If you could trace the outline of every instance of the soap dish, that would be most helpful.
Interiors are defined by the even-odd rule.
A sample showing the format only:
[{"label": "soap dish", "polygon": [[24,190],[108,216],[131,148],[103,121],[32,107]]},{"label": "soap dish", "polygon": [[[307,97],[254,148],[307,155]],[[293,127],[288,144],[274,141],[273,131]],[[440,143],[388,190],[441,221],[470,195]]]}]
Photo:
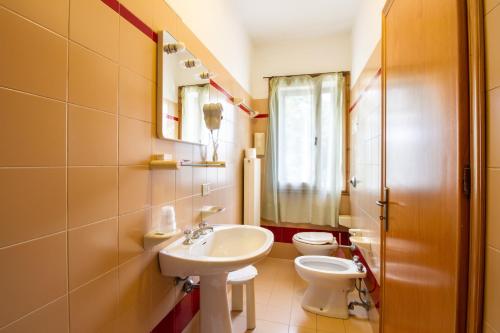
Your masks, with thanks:
[{"label": "soap dish", "polygon": [[224,207],[214,206],[203,206],[200,211],[202,215],[204,218],[220,212],[222,212],[226,209]]},{"label": "soap dish", "polygon": [[146,250],[151,248],[163,242],[164,241],[169,239],[180,234],[182,230],[178,229],[177,229],[170,232],[154,231],[149,232],[145,235],[144,236],[144,247]]}]

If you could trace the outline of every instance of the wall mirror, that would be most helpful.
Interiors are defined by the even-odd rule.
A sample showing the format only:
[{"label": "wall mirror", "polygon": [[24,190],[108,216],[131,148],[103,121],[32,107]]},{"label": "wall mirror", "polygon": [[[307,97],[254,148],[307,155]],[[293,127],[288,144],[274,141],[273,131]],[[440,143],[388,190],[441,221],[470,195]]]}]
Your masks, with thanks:
[{"label": "wall mirror", "polygon": [[211,74],[207,68],[180,43],[165,30],[158,33],[158,69],[157,78],[158,82],[157,89],[157,134],[159,138],[206,145],[209,141],[209,132],[205,124],[203,116],[203,105],[210,102],[210,80]]}]

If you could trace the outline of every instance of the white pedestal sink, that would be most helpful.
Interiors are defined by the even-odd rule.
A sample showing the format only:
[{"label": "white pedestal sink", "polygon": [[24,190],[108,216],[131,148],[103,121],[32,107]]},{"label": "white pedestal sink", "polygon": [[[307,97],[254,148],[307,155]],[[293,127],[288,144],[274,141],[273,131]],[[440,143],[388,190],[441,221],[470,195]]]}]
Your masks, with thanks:
[{"label": "white pedestal sink", "polygon": [[231,322],[226,290],[227,275],[230,271],[234,271],[256,262],[267,255],[270,251],[274,240],[273,234],[268,230],[257,226],[241,225],[220,225],[214,227],[214,231],[195,240],[193,245],[183,245],[184,239],[182,238],[174,242],[160,251],[159,258],[162,275],[183,277],[190,276],[200,276],[201,299],[200,303],[200,328],[202,333],[231,333]]}]

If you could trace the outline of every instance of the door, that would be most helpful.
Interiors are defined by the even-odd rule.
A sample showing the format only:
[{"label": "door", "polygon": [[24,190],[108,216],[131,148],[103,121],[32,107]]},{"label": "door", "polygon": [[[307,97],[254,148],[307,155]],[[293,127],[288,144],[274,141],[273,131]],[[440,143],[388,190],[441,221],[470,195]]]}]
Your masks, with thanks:
[{"label": "door", "polygon": [[462,331],[465,319],[466,291],[468,203],[464,188],[464,169],[468,162],[468,98],[465,0],[388,0],[383,17],[383,119],[384,133],[382,186],[388,188],[387,218],[382,225],[383,266],[382,331],[386,333],[449,333]]}]

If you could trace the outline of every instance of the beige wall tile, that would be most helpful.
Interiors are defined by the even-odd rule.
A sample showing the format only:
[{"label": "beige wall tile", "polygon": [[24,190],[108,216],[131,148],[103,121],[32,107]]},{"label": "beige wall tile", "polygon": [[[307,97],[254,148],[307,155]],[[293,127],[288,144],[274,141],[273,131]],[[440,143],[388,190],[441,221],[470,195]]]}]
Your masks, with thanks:
[{"label": "beige wall tile", "polygon": [[135,166],[131,167],[119,167],[119,213],[122,214],[133,211],[150,207],[151,203],[151,180],[149,168],[144,166]]},{"label": "beige wall tile", "polygon": [[66,172],[64,167],[59,168],[44,168],[0,169],[0,247],[10,245],[27,240],[65,230],[66,226]]},{"label": "beige wall tile", "polygon": [[118,62],[119,47],[118,43],[119,39],[119,14],[110,8],[102,0],[71,0],[70,25],[70,38],[74,41],[79,43],[113,60]]},{"label": "beige wall tile", "polygon": [[487,174],[487,193],[486,197],[487,203],[487,244],[495,247],[500,250],[500,207],[498,203],[500,196],[500,169],[488,169]]},{"label": "beige wall tile", "polygon": [[8,8],[22,16],[41,25],[54,32],[67,37],[68,28],[69,0],[52,0],[49,7],[45,2],[36,0],[26,0],[22,1],[14,0],[0,0],[0,4]]},{"label": "beige wall tile", "polygon": [[152,0],[152,5],[154,9],[153,14],[153,23],[151,27],[154,31],[165,30],[174,35],[177,33],[176,30],[179,23],[180,25],[180,19],[172,9],[167,5],[165,1],[161,0]]},{"label": "beige wall tile", "polygon": [[0,327],[1,327],[62,296],[67,292],[66,233],[59,234],[14,246],[0,249],[0,265],[2,269],[0,276],[0,309]]},{"label": "beige wall tile", "polygon": [[485,0],[484,3],[484,9],[485,13],[487,13],[491,11],[494,8],[500,4],[500,0]]},{"label": "beige wall tile", "polygon": [[124,215],[119,217],[119,264],[123,263],[130,259],[144,253],[144,236],[151,228],[151,209],[146,209]]},{"label": "beige wall tile", "polygon": [[191,228],[193,223],[193,200],[191,196],[186,198],[182,199],[175,202],[175,206],[176,218],[177,227],[183,229],[187,228]]},{"label": "beige wall tile", "polygon": [[118,65],[100,55],[82,47],[74,43],[70,43],[69,48],[69,81],[68,98],[69,102],[79,105],[93,108],[113,113],[117,113],[118,71]]},{"label": "beige wall tile", "polygon": [[[2,54],[0,58],[0,86],[11,88],[61,100],[66,100],[66,83],[67,67],[66,63],[67,51],[67,40],[12,13],[0,7],[0,45],[10,46],[2,48]],[[18,36],[29,36],[29,38],[22,38]]]},{"label": "beige wall tile", "polygon": [[0,88],[0,98],[2,109],[0,116],[0,166],[63,166],[66,161],[66,149],[65,145],[66,127],[66,109],[64,103],[11,90]]},{"label": "beige wall tile", "polygon": [[497,129],[500,124],[500,87],[487,92],[487,116],[486,123],[487,129],[486,133],[487,137],[487,165],[490,167],[500,167],[500,131]]},{"label": "beige wall tile", "polygon": [[69,288],[72,290],[108,271],[118,265],[118,221],[116,217],[112,219],[92,224],[68,231],[69,267]]},{"label": "beige wall tile", "polygon": [[483,328],[483,333],[499,333],[493,329],[489,324],[488,322],[485,322]]},{"label": "beige wall tile", "polygon": [[485,303],[484,318],[495,330],[500,331],[500,318],[498,315],[500,312],[500,288],[497,287],[498,281],[500,281],[500,251],[489,246],[486,251],[485,290],[487,291],[485,294]]},{"label": "beige wall tile", "polygon": [[133,118],[149,122],[152,121],[155,110],[156,103],[153,99],[154,91],[156,89],[156,85],[151,81],[136,73],[124,67],[120,67],[119,92],[119,109],[120,114]]},{"label": "beige wall tile", "polygon": [[202,184],[205,184],[207,181],[207,169],[209,168],[193,168],[192,172],[193,174],[193,189],[192,191],[193,195],[198,195],[202,193]]},{"label": "beige wall tile", "polygon": [[500,86],[500,63],[498,59],[500,55],[500,40],[499,36],[500,32],[500,6],[498,6],[486,15],[485,24],[485,29],[486,65],[487,71],[486,75],[487,83],[487,88],[490,89]]},{"label": "beige wall tile", "polygon": [[118,157],[118,143],[117,116],[115,115],[91,109],[70,105],[68,107],[68,165],[75,166],[90,166],[117,165]]},{"label": "beige wall tile", "polygon": [[70,333],[76,333],[101,332],[115,332],[117,326],[118,300],[118,271],[114,270],[90,283],[70,293]]},{"label": "beige wall tile", "polygon": [[133,259],[119,267],[119,279],[120,283],[119,290],[119,303],[118,328],[119,332],[128,332],[132,333],[139,332],[149,332],[149,316],[151,309],[151,280],[150,263],[153,259],[149,252],[145,253]]},{"label": "beige wall tile", "polygon": [[63,333],[68,332],[69,321],[68,304],[68,300],[67,296],[65,296],[36,311],[7,327],[0,330],[3,333],[21,333],[32,332]]},{"label": "beige wall tile", "polygon": [[152,204],[157,205],[166,203],[171,202],[175,200],[176,193],[175,188],[175,176],[176,172],[173,170],[166,170],[156,169],[151,172],[152,176]]},{"label": "beige wall tile", "polygon": [[[193,194],[193,167],[182,167],[176,171],[176,178],[175,176],[176,184],[176,199],[184,198]],[[190,144],[177,143],[175,146],[175,158],[178,160],[193,160],[193,146]]]},{"label": "beige wall tile", "polygon": [[84,225],[93,222],[113,217],[117,215],[118,203],[118,176],[116,167],[73,167],[68,169],[68,207],[69,227],[75,227]]},{"label": "beige wall tile", "polygon": [[151,148],[152,126],[150,123],[124,117],[120,117],[119,122],[119,165],[148,165],[151,158]]},{"label": "beige wall tile", "polygon": [[120,64],[128,68],[150,80],[156,82],[156,43],[135,27],[121,17],[120,22]]}]

